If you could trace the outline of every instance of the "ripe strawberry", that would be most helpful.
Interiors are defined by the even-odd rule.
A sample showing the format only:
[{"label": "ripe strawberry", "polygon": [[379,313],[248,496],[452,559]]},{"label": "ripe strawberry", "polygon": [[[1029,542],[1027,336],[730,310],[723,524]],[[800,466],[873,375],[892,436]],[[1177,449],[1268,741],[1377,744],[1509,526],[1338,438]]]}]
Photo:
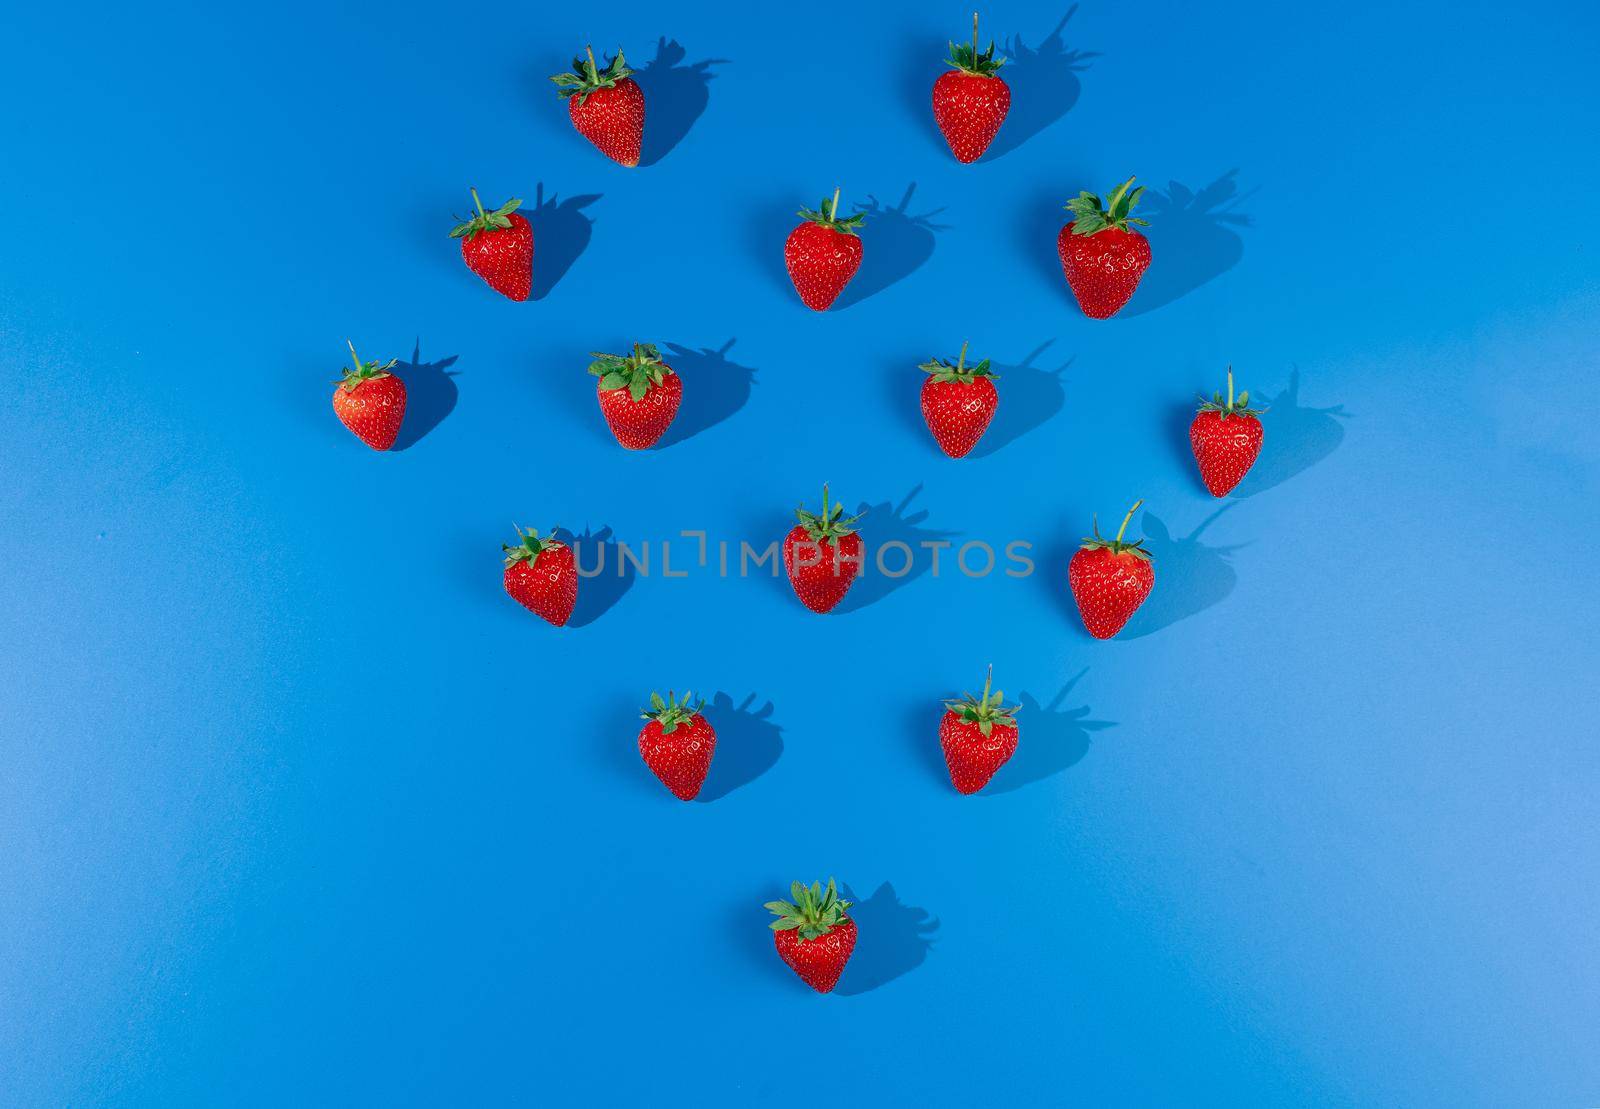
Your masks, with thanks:
[{"label": "ripe strawberry", "polygon": [[956,69],[941,75],[933,85],[932,102],[936,121],[954,155],[961,163],[971,163],[981,156],[995,137],[1009,110],[1011,98],[1009,87],[997,74],[1005,59],[995,61],[993,41],[984,53],[978,53],[978,15],[974,12],[972,43],[958,46],[952,42],[947,63]]},{"label": "ripe strawberry", "polygon": [[453,228],[449,236],[461,239],[462,257],[468,267],[496,291],[515,301],[527,301],[531,290],[534,243],[531,225],[525,217],[515,212],[522,202],[515,197],[498,209],[486,212],[476,192],[473,188],[471,194],[478,214]]},{"label": "ripe strawberry", "polygon": [[1096,522],[1094,536],[1085,540],[1069,562],[1069,583],[1086,628],[1095,638],[1106,639],[1116,634],[1150,594],[1154,578],[1150,554],[1142,548],[1143,539],[1130,543],[1123,542],[1123,536],[1134,514],[1142,504],[1142,499],[1131,507],[1114,540],[1101,539]]},{"label": "ripe strawberry", "polygon": [[631,355],[623,356],[593,352],[588,372],[598,378],[597,394],[601,411],[613,434],[622,446],[631,450],[648,448],[657,442],[673,421],[682,397],[682,378],[661,360],[657,348],[651,344],[634,344]]},{"label": "ripe strawberry", "polygon": [[608,157],[629,168],[639,164],[645,118],[644,93],[633,79],[621,50],[602,69],[596,64],[592,48],[586,46],[586,57],[574,58],[573,73],[556,74],[550,78],[557,86],[559,95],[567,100],[570,118],[577,131]]},{"label": "ripe strawberry", "polygon": [[1063,227],[1058,237],[1058,251],[1067,281],[1086,316],[1097,319],[1109,318],[1128,302],[1151,261],[1151,249],[1146,238],[1129,225],[1147,225],[1147,221],[1129,215],[1145,188],[1128,191],[1134,179],[1130,178],[1115,189],[1103,206],[1099,197],[1085,191],[1065,206],[1075,218]]},{"label": "ripe strawberry", "polygon": [[918,367],[931,376],[924,380],[921,391],[921,408],[925,421],[942,450],[951,458],[962,458],[971,451],[987,429],[997,409],[999,398],[993,383],[999,376],[990,372],[990,361],[986,358],[970,369],[964,366],[968,346],[964,343],[955,366],[937,358]]},{"label": "ripe strawberry", "polygon": [[802,209],[798,213],[805,221],[790,232],[785,245],[785,263],[794,286],[807,307],[817,311],[827,310],[855,274],[862,262],[863,246],[857,231],[865,218],[862,212],[842,220],[837,217],[840,192],[837,188],[832,200],[823,199],[817,211]]},{"label": "ripe strawberry", "polygon": [[672,693],[665,702],[654,692],[650,696],[651,708],[642,714],[648,722],[639,734],[638,742],[640,753],[649,769],[682,801],[692,800],[699,792],[706,778],[716,745],[715,731],[701,713],[705,702],[692,703],[692,694],[686,692],[684,702],[677,702]]},{"label": "ripe strawberry", "polygon": [[843,518],[843,506],[831,504],[826,484],[821,516],[807,512],[802,505],[796,512],[799,524],[786,535],[782,550],[784,565],[796,595],[812,611],[825,614],[840,602],[862,569],[862,540],[851,528],[861,515]]},{"label": "ripe strawberry", "polygon": [[379,451],[390,449],[397,437],[403,420],[406,403],[406,390],[403,382],[388,371],[397,364],[394,359],[382,364],[376,361],[362,363],[352,344],[347,339],[355,369],[343,369],[343,377],[337,384],[332,400],[334,411],[342,423],[367,445]]},{"label": "ripe strawberry", "polygon": [[1020,706],[1003,707],[1001,692],[997,690],[991,696],[992,666],[986,678],[982,695],[976,698],[967,692],[961,700],[944,702],[947,710],[941,720],[940,740],[953,785],[961,794],[971,794],[983,788],[999,768],[1012,757],[1018,746],[1018,728],[1014,715]]},{"label": "ripe strawberry", "polygon": [[507,593],[526,608],[555,626],[563,626],[571,615],[577,599],[578,579],[572,548],[552,537],[540,538],[536,529],[525,530],[518,527],[518,546],[502,545],[505,556],[504,586]]},{"label": "ripe strawberry", "polygon": [[856,924],[846,913],[852,902],[838,899],[834,880],[830,879],[825,891],[819,882],[808,887],[795,881],[791,887],[792,902],[779,900],[765,903],[764,907],[777,917],[771,924],[778,954],[810,987],[820,993],[830,992],[835,986],[853,950],[856,940]]},{"label": "ripe strawberry", "polygon": [[1265,432],[1259,418],[1260,411],[1248,407],[1249,392],[1243,392],[1235,399],[1231,365],[1228,369],[1228,392],[1226,402],[1219,392],[1210,400],[1201,397],[1200,408],[1190,427],[1191,446],[1205,484],[1214,497],[1222,497],[1235,488],[1258,458]]}]

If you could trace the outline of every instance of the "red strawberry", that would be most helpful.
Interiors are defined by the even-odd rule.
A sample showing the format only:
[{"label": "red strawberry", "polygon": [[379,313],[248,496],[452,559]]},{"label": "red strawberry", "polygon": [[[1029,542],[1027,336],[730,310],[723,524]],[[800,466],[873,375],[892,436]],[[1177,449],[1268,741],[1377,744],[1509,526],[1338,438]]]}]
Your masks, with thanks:
[{"label": "red strawberry", "polygon": [[918,367],[931,376],[925,379],[921,391],[921,408],[925,421],[942,450],[951,458],[961,458],[970,452],[984,434],[997,409],[999,397],[993,382],[999,378],[989,370],[990,362],[987,358],[970,368],[964,367],[967,346],[964,342],[957,364],[953,366],[944,360],[935,359]]},{"label": "red strawberry", "polygon": [[1205,484],[1214,497],[1222,497],[1235,488],[1257,459],[1263,442],[1264,430],[1259,418],[1259,411],[1248,407],[1249,393],[1244,391],[1235,399],[1231,365],[1228,369],[1228,392],[1226,402],[1220,393],[1207,400],[1202,397],[1200,408],[1190,427],[1191,446]]},{"label": "red strawberry", "polygon": [[974,13],[972,43],[958,46],[952,42],[947,64],[956,68],[939,76],[933,87],[932,102],[936,121],[954,155],[961,163],[971,163],[981,156],[995,137],[1009,110],[1011,98],[1009,87],[997,74],[1005,59],[995,62],[993,41],[984,53],[978,53],[978,15]]},{"label": "red strawberry", "polygon": [[862,261],[863,247],[857,231],[865,218],[862,212],[842,220],[837,218],[839,193],[837,188],[832,200],[823,199],[817,211],[801,209],[799,214],[806,220],[790,233],[785,245],[785,263],[794,286],[807,307],[817,311],[827,310],[855,274]]},{"label": "red strawberry", "polygon": [[961,700],[946,702],[946,711],[941,721],[940,740],[953,785],[961,794],[970,794],[982,789],[1015,752],[1018,744],[1018,728],[1014,715],[1020,706],[1004,707],[1000,690],[991,694],[992,666],[981,696],[976,698],[966,692]]},{"label": "red strawberry", "polygon": [[1116,634],[1150,594],[1154,578],[1150,554],[1142,548],[1143,539],[1130,543],[1123,542],[1123,536],[1134,514],[1142,504],[1142,499],[1131,507],[1114,540],[1101,539],[1096,523],[1094,535],[1084,540],[1069,562],[1069,584],[1087,630],[1096,638],[1107,639]]},{"label": "red strawberry", "polygon": [[578,577],[572,548],[552,537],[540,538],[536,529],[518,529],[519,546],[502,545],[505,556],[504,586],[507,593],[526,608],[555,626],[563,626],[571,615],[577,599]]},{"label": "red strawberry", "polygon": [[550,78],[557,86],[559,94],[567,100],[570,118],[576,130],[608,157],[625,166],[634,167],[639,164],[645,118],[645,102],[643,92],[635,81],[621,51],[602,68],[596,65],[592,48],[586,46],[586,56],[574,59],[574,72],[554,75]]},{"label": "red strawberry", "polygon": [[840,602],[862,569],[862,540],[851,528],[861,515],[843,518],[843,506],[831,504],[828,488],[825,484],[822,515],[814,515],[801,507],[795,512],[800,523],[785,536],[782,552],[784,564],[796,596],[812,611],[825,614]]},{"label": "red strawberry", "polygon": [[403,382],[388,371],[397,363],[392,359],[385,364],[375,361],[363,363],[347,339],[355,369],[345,369],[332,397],[334,411],[342,423],[367,445],[379,451],[390,449],[397,437],[403,420],[406,403],[406,390]]},{"label": "red strawberry", "polygon": [[685,700],[679,703],[671,692],[666,702],[653,692],[650,698],[651,708],[642,715],[648,722],[639,734],[638,743],[641,755],[652,772],[682,801],[692,800],[699,792],[706,778],[716,745],[715,731],[701,713],[705,702],[692,703],[692,694],[686,692]]},{"label": "red strawberry", "polygon": [[463,259],[468,267],[496,291],[515,301],[527,301],[531,291],[534,244],[531,225],[525,217],[515,212],[522,202],[515,197],[496,210],[486,212],[476,192],[473,188],[471,193],[478,215],[456,225],[449,234],[460,239]]},{"label": "red strawberry", "polygon": [[830,992],[835,986],[853,951],[856,939],[856,924],[845,914],[852,902],[838,899],[834,880],[830,879],[825,891],[819,882],[808,887],[795,881],[790,888],[793,901],[771,901],[763,905],[778,918],[771,922],[777,953],[810,987],[820,993]]},{"label": "red strawberry", "polygon": [[1065,206],[1076,217],[1063,227],[1058,237],[1058,251],[1067,281],[1086,316],[1097,319],[1109,318],[1128,302],[1151,261],[1151,249],[1146,238],[1129,225],[1146,225],[1146,221],[1129,215],[1145,188],[1128,191],[1134,179],[1130,178],[1115,189],[1103,206],[1099,197],[1085,191]]},{"label": "red strawberry", "polygon": [[635,344],[631,355],[621,356],[595,352],[588,372],[598,377],[597,394],[601,411],[613,434],[622,446],[631,450],[648,448],[657,442],[673,421],[682,397],[682,378],[661,360],[657,348],[651,344]]}]

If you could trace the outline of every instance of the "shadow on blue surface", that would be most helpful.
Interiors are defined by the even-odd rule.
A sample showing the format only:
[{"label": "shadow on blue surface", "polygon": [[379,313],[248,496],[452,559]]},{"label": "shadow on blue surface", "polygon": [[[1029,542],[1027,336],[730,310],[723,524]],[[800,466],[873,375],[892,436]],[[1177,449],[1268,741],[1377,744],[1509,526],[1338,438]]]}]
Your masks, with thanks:
[{"label": "shadow on blue surface", "polygon": [[913,273],[930,259],[934,250],[936,233],[949,228],[932,221],[943,208],[913,216],[909,207],[917,186],[913,181],[907,187],[897,207],[888,207],[868,193],[868,204],[854,204],[855,211],[866,214],[866,219],[860,231],[863,247],[861,267],[834,304],[834,310],[850,307],[888,288]]},{"label": "shadow on blue surface", "polygon": [[703,348],[695,349],[672,343],[665,344],[664,360],[682,376],[684,388],[680,410],[673,422],[657,446],[663,448],[682,442],[724,421],[739,411],[749,401],[757,369],[732,362],[727,356],[737,339],[731,338],[719,349]]},{"label": "shadow on blue surface", "polygon": [[1112,722],[1088,719],[1091,710],[1088,706],[1066,707],[1066,699],[1086,673],[1085,669],[1069,680],[1048,703],[1042,704],[1031,693],[1020,694],[1019,741],[1016,753],[997,773],[983,794],[1005,794],[1049,778],[1077,764],[1086,755],[1093,733],[1115,726]]},{"label": "shadow on blue surface", "polygon": [[1265,434],[1261,456],[1232,495],[1238,498],[1246,498],[1275,487],[1316,465],[1335,451],[1343,441],[1345,429],[1341,421],[1349,417],[1341,404],[1319,409],[1300,405],[1300,370],[1296,366],[1291,372],[1288,386],[1274,398],[1261,398],[1267,409],[1262,418]]},{"label": "shadow on blue surface", "polygon": [[891,884],[885,882],[866,900],[859,900],[848,884],[844,885],[844,897],[854,903],[848,911],[858,928],[857,944],[834,992],[843,996],[856,996],[881,987],[919,967],[925,960],[939,927],[939,921],[925,909],[902,903]]},{"label": "shadow on blue surface", "polygon": [[560,539],[572,546],[580,577],[577,601],[568,623],[572,627],[583,627],[593,623],[611,609],[631,587],[636,576],[634,565],[622,557],[612,529],[608,526],[598,529],[588,528],[580,535],[563,528],[556,532]]},{"label": "shadow on blue surface", "polygon": [[[1075,105],[1081,94],[1081,81],[1077,75],[1087,69],[1090,60],[1101,55],[1096,53],[1067,49],[1062,33],[1079,6],[1074,4],[1061,19],[1052,32],[1035,47],[1029,48],[1019,34],[1004,40],[997,51],[1007,59],[1000,72],[1012,92],[1011,108],[995,139],[981,160],[991,160],[1014,150],[1064,116]],[[930,77],[928,111],[931,118],[931,81]]]},{"label": "shadow on blue surface", "polygon": [[750,694],[737,704],[728,692],[718,691],[708,704],[704,714],[716,733],[716,750],[706,781],[697,800],[705,802],[718,800],[769,771],[783,753],[782,727],[772,722],[774,707],[770,700],[760,704],[755,694]]},{"label": "shadow on blue surface", "polygon": [[645,97],[646,121],[639,164],[646,167],[656,164],[678,145],[703,113],[709,101],[710,66],[727,64],[726,59],[709,59],[686,65],[687,50],[675,40],[669,41],[664,37],[658,39],[655,56],[644,68],[635,70],[634,77]]},{"label": "shadow on blue surface", "polygon": [[1018,364],[994,364],[993,369],[1000,379],[997,385],[1000,401],[991,425],[970,456],[974,458],[988,457],[1049,421],[1063,409],[1066,395],[1062,378],[1075,359],[1070,357],[1053,369],[1045,369],[1034,365],[1055,340],[1047,340],[1032,351]]},{"label": "shadow on blue surface", "polygon": [[1186,537],[1175,538],[1160,518],[1148,511],[1144,513],[1140,528],[1155,569],[1155,583],[1148,598],[1117,636],[1122,639],[1135,639],[1151,634],[1211,607],[1225,599],[1237,585],[1237,574],[1228,559],[1239,546],[1217,547],[1204,543],[1199,536],[1233,506],[1226,503],[1213,512]]},{"label": "shadow on blue surface", "polygon": [[1250,217],[1232,209],[1251,194],[1238,194],[1235,178],[1238,171],[1233,169],[1197,192],[1173,180],[1164,191],[1148,190],[1136,211],[1151,224],[1145,230],[1151,246],[1152,262],[1132,299],[1121,314],[1135,317],[1173,302],[1226,272],[1241,260],[1245,244],[1236,230],[1250,226]]},{"label": "shadow on blue surface", "polygon": [[532,208],[523,210],[533,230],[535,251],[530,299],[537,301],[545,298],[588,246],[591,238],[593,221],[581,211],[600,199],[600,194],[577,195],[558,202],[554,193],[546,200],[544,186],[541,182],[536,187],[535,203]]},{"label": "shadow on blue surface", "polygon": [[402,451],[414,445],[448,416],[458,401],[458,391],[455,381],[456,373],[446,372],[458,359],[453,355],[428,364],[421,361],[419,337],[415,342],[410,361],[399,361],[393,370],[406,387],[406,408],[402,427],[391,450]]},{"label": "shadow on blue surface", "polygon": [[[922,527],[929,514],[927,510],[910,511],[911,503],[922,493],[923,485],[919,483],[897,504],[887,501],[869,505],[861,502],[854,511],[865,516],[857,527],[863,538],[863,565],[861,575],[834,611],[844,613],[859,611],[926,574],[931,569],[933,552],[920,547],[920,543],[947,540],[961,533]],[[878,572],[877,551],[889,543],[903,543],[910,550],[908,571],[897,577]],[[892,573],[898,571],[909,560],[899,548],[885,553],[884,564]],[[939,551],[941,576],[956,573],[953,548]]]}]

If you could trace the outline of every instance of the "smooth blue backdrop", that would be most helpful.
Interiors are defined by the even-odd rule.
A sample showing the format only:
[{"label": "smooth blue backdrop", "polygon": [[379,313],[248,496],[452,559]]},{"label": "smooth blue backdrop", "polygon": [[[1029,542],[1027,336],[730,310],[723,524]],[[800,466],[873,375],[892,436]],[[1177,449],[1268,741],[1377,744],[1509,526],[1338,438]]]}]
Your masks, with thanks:
[{"label": "smooth blue backdrop", "polygon": [[[970,9],[906,1],[867,8],[728,4],[147,6],[12,7],[0,43],[0,469],[0,1100],[9,1105],[227,1103],[748,1104],[839,1097],[867,1104],[1592,1105],[1600,1101],[1596,719],[1597,337],[1595,7],[1571,3],[1005,5],[984,16],[1011,56],[1016,107],[991,155],[964,168],[932,129],[927,90]],[[499,548],[517,521],[655,545],[687,528],[764,545],[825,480],[866,518],[867,539],[1031,540],[1038,574],[865,581],[845,613],[814,617],[772,580],[648,576],[587,586],[577,625],[554,631],[501,594]],[[1076,312],[1053,255],[1064,200],[1134,173],[1146,184],[1155,264],[1130,309],[1104,324]],[[1064,562],[1095,513],[1112,522],[1139,495],[1158,570],[1155,596],[1116,642],[1089,640],[1065,599]],[[585,40],[626,47],[650,96],[645,167],[623,170],[576,137],[547,81]],[[761,905],[794,878],[835,874],[855,892],[863,939],[836,995],[811,995],[775,960]],[[676,442],[643,455],[618,450],[596,418],[585,351],[668,343],[689,395]],[[778,261],[794,213],[834,188],[876,209],[857,286],[825,316],[801,308]],[[979,458],[939,456],[915,417],[916,363],[967,340],[1004,367],[1002,414]],[[1023,706],[1021,753],[984,796],[956,796],[935,754],[939,699],[979,682],[986,663]],[[1239,496],[1218,504],[1198,486],[1182,435],[1194,394],[1218,387],[1227,363],[1271,406],[1264,459]],[[707,691],[724,742],[705,803],[676,803],[637,764],[635,706],[667,686]],[[507,303],[466,273],[445,234],[472,186],[535,210],[540,266],[535,301]],[[369,356],[400,356],[414,399],[403,451],[370,453],[336,424],[327,401],[349,337]]]}]

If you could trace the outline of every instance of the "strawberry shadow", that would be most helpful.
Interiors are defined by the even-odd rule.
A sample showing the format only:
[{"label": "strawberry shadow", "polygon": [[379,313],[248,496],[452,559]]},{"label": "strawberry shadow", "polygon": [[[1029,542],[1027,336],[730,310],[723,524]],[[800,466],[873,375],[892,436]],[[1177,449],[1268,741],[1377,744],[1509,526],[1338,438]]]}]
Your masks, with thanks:
[{"label": "strawberry shadow", "polygon": [[458,399],[458,391],[454,379],[458,374],[446,371],[457,361],[457,356],[452,355],[431,363],[424,363],[420,356],[420,339],[416,339],[410,361],[398,361],[393,370],[406,387],[406,407],[401,429],[391,450],[402,451],[413,446],[442,422],[454,408]]},{"label": "strawberry shadow", "polygon": [[1085,669],[1069,680],[1048,703],[1042,703],[1030,693],[1024,691],[1019,698],[1019,741],[1017,750],[981,793],[999,795],[1013,792],[1052,777],[1074,766],[1086,756],[1094,733],[1115,726],[1112,722],[1089,719],[1091,711],[1088,706],[1067,707],[1067,698],[1086,673]]},{"label": "strawberry shadow", "polygon": [[848,883],[843,888],[843,896],[852,902],[847,914],[857,923],[857,943],[834,992],[843,996],[859,996],[886,985],[918,968],[926,959],[939,929],[939,922],[928,910],[903,903],[891,883],[885,882],[866,900],[860,900]]},{"label": "strawberry shadow", "polygon": [[995,364],[993,368],[1000,380],[996,383],[1000,398],[993,421],[983,437],[971,453],[972,458],[987,458],[1048,422],[1064,408],[1066,395],[1063,377],[1074,361],[1072,356],[1053,369],[1045,369],[1034,365],[1055,340],[1048,340],[1031,351],[1019,364]]},{"label": "strawberry shadow", "polygon": [[906,278],[929,260],[934,250],[936,233],[949,228],[932,221],[943,209],[936,209],[920,215],[912,215],[909,207],[918,184],[910,182],[897,207],[888,207],[869,194],[867,205],[856,204],[853,209],[867,217],[860,231],[863,248],[861,267],[834,304],[833,309],[849,308],[881,292]]},{"label": "strawberry shadow", "polygon": [[1007,82],[1012,94],[1011,107],[995,139],[980,162],[999,158],[1021,146],[1066,115],[1081,97],[1082,86],[1079,76],[1099,53],[1067,49],[1063,35],[1068,23],[1079,8],[1075,3],[1064,15],[1051,33],[1032,48],[1018,35],[1014,34],[1000,43],[996,54],[1003,54],[1007,62],[998,73]]},{"label": "strawberry shadow", "polygon": [[1213,546],[1201,541],[1201,535],[1233,505],[1222,504],[1186,536],[1174,537],[1161,519],[1149,511],[1144,513],[1138,529],[1153,560],[1155,583],[1147,599],[1118,634],[1119,639],[1136,639],[1155,633],[1218,604],[1231,594],[1237,583],[1237,574],[1229,559],[1241,546]]},{"label": "strawberry shadow", "polygon": [[703,802],[717,801],[762,776],[775,765],[783,751],[782,728],[772,721],[774,707],[771,701],[761,703],[753,692],[737,703],[728,692],[718,691],[706,706],[705,716],[716,732],[716,749],[706,781],[697,799]]},{"label": "strawberry shadow", "polygon": [[533,230],[535,251],[530,299],[534,301],[545,299],[588,246],[592,236],[593,221],[582,210],[601,199],[601,194],[585,194],[558,201],[554,193],[546,199],[544,184],[536,185],[535,203],[531,209],[522,209]]},{"label": "strawberry shadow", "polygon": [[583,533],[577,534],[563,528],[556,531],[557,536],[572,547],[580,580],[577,601],[567,625],[573,627],[586,627],[611,610],[631,588],[637,573],[633,563],[624,556],[611,527],[587,528]]},{"label": "strawberry shadow", "polygon": [[687,51],[676,40],[658,39],[655,56],[645,67],[634,71],[634,78],[646,98],[646,121],[641,149],[640,166],[647,167],[658,163],[682,141],[709,104],[709,83],[715,75],[710,71],[712,66],[729,64],[725,59],[709,59],[686,65]]},{"label": "strawberry shadow", "polygon": [[1300,370],[1296,366],[1291,372],[1288,386],[1275,397],[1261,399],[1266,410],[1261,417],[1266,434],[1260,458],[1230,496],[1242,499],[1267,491],[1295,477],[1321,462],[1339,447],[1345,436],[1344,420],[1349,418],[1342,404],[1319,409],[1300,405]]},{"label": "strawberry shadow", "polygon": [[1243,258],[1244,242],[1237,230],[1251,226],[1250,217],[1232,209],[1251,194],[1238,194],[1235,178],[1238,170],[1231,170],[1197,192],[1173,180],[1165,190],[1147,190],[1135,212],[1149,221],[1149,227],[1141,229],[1150,241],[1153,261],[1121,316],[1136,316],[1155,310],[1185,296],[1229,270]]},{"label": "strawberry shadow", "polygon": [[[922,493],[923,485],[919,483],[898,504],[888,501],[872,504],[860,503],[853,512],[864,515],[857,527],[863,538],[863,563],[860,574],[834,612],[853,613],[874,604],[926,574],[932,569],[934,551],[920,547],[923,542],[947,541],[961,533],[923,527],[929,515],[927,510],[911,510],[911,503]],[[938,550],[940,574],[960,573],[955,568],[955,548],[951,546]],[[881,572],[878,566],[878,552],[890,544],[897,544],[893,550],[884,550],[883,561],[889,573]]]},{"label": "strawberry shadow", "polygon": [[663,358],[683,379],[683,394],[680,408],[672,424],[657,445],[657,449],[673,446],[715,426],[737,413],[749,400],[753,388],[756,369],[732,362],[727,356],[736,341],[732,337],[719,349],[703,348],[695,349],[672,343],[665,344]]}]

